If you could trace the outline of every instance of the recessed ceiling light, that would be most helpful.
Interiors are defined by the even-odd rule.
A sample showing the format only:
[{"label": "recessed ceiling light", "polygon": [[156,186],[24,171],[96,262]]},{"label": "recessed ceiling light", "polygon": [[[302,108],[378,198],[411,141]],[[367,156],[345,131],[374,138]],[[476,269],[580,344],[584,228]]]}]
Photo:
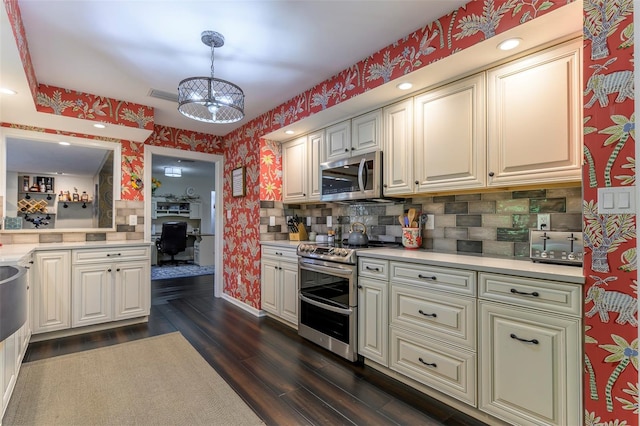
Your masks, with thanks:
[{"label": "recessed ceiling light", "polygon": [[286,129],[285,134],[291,135],[295,133],[293,130],[287,130]]},{"label": "recessed ceiling light", "polygon": [[2,94],[13,95],[17,94],[17,92],[8,88],[0,88],[0,93]]},{"label": "recessed ceiling light", "polygon": [[93,124],[94,127],[99,129],[103,129],[106,128],[106,125],[99,123],[95,123],[97,124]]},{"label": "recessed ceiling light", "polygon": [[522,38],[513,38],[502,41],[498,46],[499,49],[504,51],[513,49],[517,47],[522,42]]},{"label": "recessed ceiling light", "polygon": [[71,144],[68,142],[64,141],[60,141],[59,144],[61,145],[68,146]]},{"label": "recessed ceiling light", "polygon": [[404,82],[399,84],[396,87],[401,90],[407,90],[413,87],[412,83],[408,82]]}]

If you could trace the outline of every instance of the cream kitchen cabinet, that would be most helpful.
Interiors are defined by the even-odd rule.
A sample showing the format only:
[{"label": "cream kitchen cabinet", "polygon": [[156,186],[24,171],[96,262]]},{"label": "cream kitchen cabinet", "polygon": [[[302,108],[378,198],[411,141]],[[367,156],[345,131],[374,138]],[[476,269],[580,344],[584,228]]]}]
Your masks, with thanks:
[{"label": "cream kitchen cabinet", "polygon": [[73,256],[72,327],[77,327],[139,317],[148,316],[150,309],[150,286],[149,247],[145,245],[136,247],[124,247],[109,249],[95,249],[73,250]]},{"label": "cream kitchen cabinet", "polygon": [[380,150],[382,146],[382,110],[378,109],[362,115],[326,128],[326,134],[324,152],[326,161],[333,161]]},{"label": "cream kitchen cabinet", "polygon": [[477,364],[475,274],[471,271],[392,261],[390,265],[390,368],[434,389],[471,405],[476,405]]},{"label": "cream kitchen cabinet", "polygon": [[488,89],[488,187],[516,185],[579,181],[581,177],[582,145],[582,58],[582,39],[559,45],[492,69],[487,71]]},{"label": "cream kitchen cabinet", "polygon": [[71,267],[71,250],[53,250],[51,251],[37,251],[34,256],[34,266],[31,271],[32,285],[32,299],[33,305],[31,310],[33,335],[34,334],[66,329],[71,328]]},{"label": "cream kitchen cabinet", "polygon": [[497,274],[479,273],[479,327],[480,333],[479,354],[480,394],[479,409],[510,423],[524,425],[580,425],[582,419],[581,384],[582,348],[581,301],[581,285],[505,276]]},{"label": "cream kitchen cabinet", "polygon": [[261,274],[261,305],[263,310],[297,328],[298,320],[298,260],[295,247],[285,248],[270,246],[262,246]]},{"label": "cream kitchen cabinet", "polygon": [[283,180],[282,189],[283,201],[286,203],[293,203],[315,201],[320,200],[321,191],[320,184],[320,164],[322,160],[321,151],[324,138],[324,132],[320,131],[282,144],[282,158]]},{"label": "cream kitchen cabinet", "polygon": [[359,273],[358,286],[358,353],[363,356],[388,368],[389,329],[388,324],[388,307],[389,303],[388,296],[388,272],[389,266],[388,261],[377,259],[366,259],[360,258],[358,266]]},{"label": "cream kitchen cabinet", "polygon": [[414,189],[414,173],[413,112],[413,99],[408,99],[384,108],[382,112],[384,126],[383,159],[383,191],[386,196],[411,193]]},{"label": "cream kitchen cabinet", "polygon": [[486,178],[486,125],[485,102],[485,73],[480,73],[427,92],[414,98],[415,121],[414,134],[414,192],[418,193],[454,189],[466,189],[481,188],[485,186]]}]

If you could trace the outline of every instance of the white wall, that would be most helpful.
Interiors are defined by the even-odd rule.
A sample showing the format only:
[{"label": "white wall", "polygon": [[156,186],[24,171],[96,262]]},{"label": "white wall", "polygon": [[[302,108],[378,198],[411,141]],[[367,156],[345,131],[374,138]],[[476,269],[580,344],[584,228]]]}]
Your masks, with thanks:
[{"label": "white wall", "polygon": [[201,230],[206,233],[213,233],[211,227],[211,214],[210,210],[211,204],[211,191],[215,191],[214,172],[212,164],[211,176],[201,176],[195,177],[184,176],[179,178],[169,177],[162,175],[152,175],[161,182],[161,187],[156,190],[155,197],[161,197],[166,194],[171,194],[178,197],[186,196],[186,188],[193,187],[196,195],[200,196],[200,202],[202,203],[201,222]]}]

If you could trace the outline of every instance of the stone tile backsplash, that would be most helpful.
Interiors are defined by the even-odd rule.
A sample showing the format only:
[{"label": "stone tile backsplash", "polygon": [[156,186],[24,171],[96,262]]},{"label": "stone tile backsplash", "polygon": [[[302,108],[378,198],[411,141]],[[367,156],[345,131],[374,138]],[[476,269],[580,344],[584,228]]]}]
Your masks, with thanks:
[{"label": "stone tile backsplash", "polygon": [[[284,204],[280,202],[262,201],[260,213],[261,240],[288,240],[287,216],[297,214],[306,224],[306,217],[311,218],[311,230],[324,235],[329,229],[326,218],[332,215],[334,231],[339,227],[346,239],[352,222],[361,222],[365,224],[369,238],[401,241],[401,231],[398,216],[406,213],[410,207],[422,213],[434,215],[434,230],[423,230],[423,248],[437,251],[481,254],[494,256],[529,257],[529,229],[537,227],[537,215],[543,212],[551,215],[551,230],[582,230],[582,196],[580,186],[521,191],[510,191],[423,197],[401,200],[394,203],[379,203],[343,204],[327,203],[303,205]],[[276,225],[269,226],[269,216],[274,216]]]}]

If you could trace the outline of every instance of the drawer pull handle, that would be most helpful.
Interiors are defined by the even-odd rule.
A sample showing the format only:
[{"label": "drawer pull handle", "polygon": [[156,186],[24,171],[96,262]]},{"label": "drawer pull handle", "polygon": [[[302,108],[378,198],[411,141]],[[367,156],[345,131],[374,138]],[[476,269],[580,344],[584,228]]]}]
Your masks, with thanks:
[{"label": "drawer pull handle", "polygon": [[424,316],[436,318],[437,316],[437,314],[435,313],[430,314],[426,313],[420,309],[419,312],[420,314]]},{"label": "drawer pull handle", "polygon": [[531,343],[536,345],[540,343],[539,342],[537,339],[533,339],[529,340],[520,338],[516,335],[512,333],[511,332],[510,337],[513,339],[526,343]]},{"label": "drawer pull handle", "polygon": [[121,253],[116,253],[110,254],[112,253],[108,253],[107,256],[107,257],[116,256],[121,256]]},{"label": "drawer pull handle", "polygon": [[419,274],[418,277],[422,279],[435,280],[433,281],[437,280],[437,277],[435,276],[425,276],[421,274]]},{"label": "drawer pull handle", "polygon": [[425,362],[420,356],[419,361],[422,363],[427,366],[428,366],[432,367],[437,368],[437,364],[435,363],[431,363]]},{"label": "drawer pull handle", "polygon": [[365,269],[374,271],[378,272],[381,270],[377,267],[374,267],[366,266]]},{"label": "drawer pull handle", "polygon": [[513,294],[524,295],[528,296],[539,297],[539,293],[534,291],[530,293],[524,292],[519,291],[513,288],[509,291]]},{"label": "drawer pull handle", "polygon": [[276,255],[282,255],[282,253],[280,252],[275,252]]}]

